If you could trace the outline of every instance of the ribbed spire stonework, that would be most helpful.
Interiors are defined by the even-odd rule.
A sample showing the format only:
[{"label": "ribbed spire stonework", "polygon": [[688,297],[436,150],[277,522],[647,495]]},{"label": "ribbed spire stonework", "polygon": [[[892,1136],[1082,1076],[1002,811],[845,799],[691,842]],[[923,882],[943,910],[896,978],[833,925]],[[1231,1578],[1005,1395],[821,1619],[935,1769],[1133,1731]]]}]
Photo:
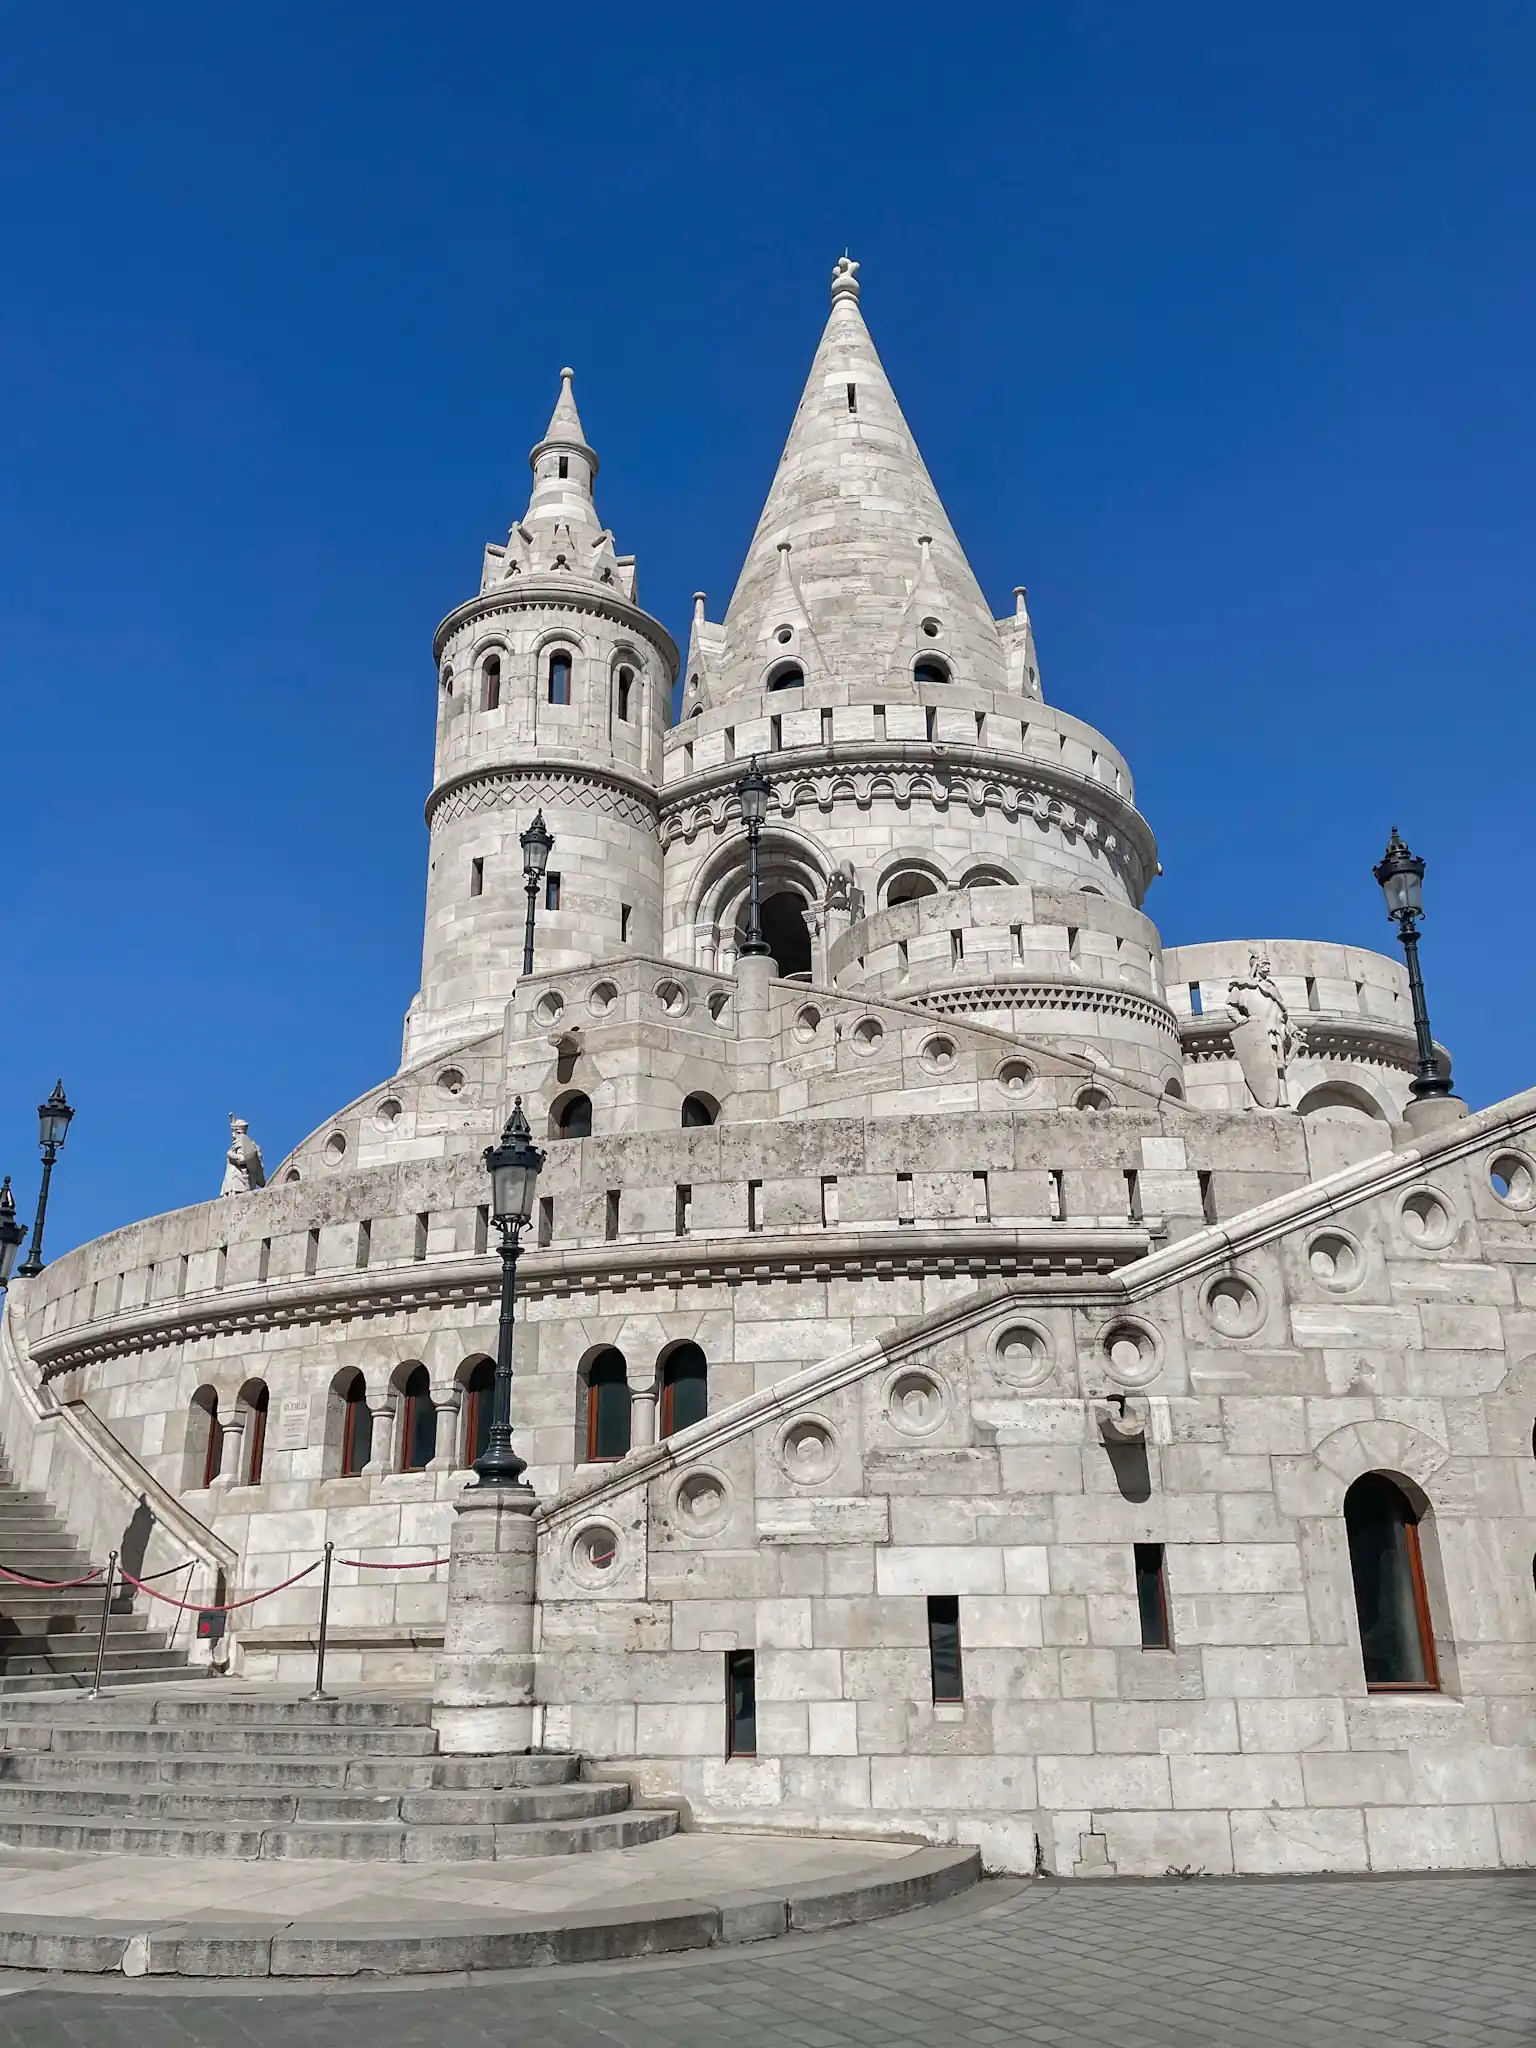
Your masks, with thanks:
[{"label": "ribbed spire stonework", "polygon": [[905,421],[860,310],[857,265],[844,257],[833,274],[831,312],[726,618],[721,683],[727,696],[759,689],[771,664],[762,642],[774,633],[773,594],[783,575],[782,544],[791,543],[793,579],[828,674],[845,685],[886,684],[895,662],[908,675],[914,654],[907,618],[920,575],[935,592],[930,648],[944,657],[956,680],[998,690],[1009,686],[999,633]]}]

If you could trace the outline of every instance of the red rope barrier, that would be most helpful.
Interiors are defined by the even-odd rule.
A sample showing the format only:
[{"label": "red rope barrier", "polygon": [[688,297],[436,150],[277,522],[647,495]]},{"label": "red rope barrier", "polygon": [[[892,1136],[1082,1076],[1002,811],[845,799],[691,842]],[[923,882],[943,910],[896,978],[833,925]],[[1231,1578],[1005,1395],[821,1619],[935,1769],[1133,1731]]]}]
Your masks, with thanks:
[{"label": "red rope barrier", "polygon": [[102,1575],[101,1568],[94,1568],[85,1577],[59,1581],[32,1577],[14,1571],[0,1565],[0,1576],[24,1586],[47,1589],[66,1589],[82,1587],[100,1579]]},{"label": "red rope barrier", "polygon": [[378,1562],[347,1558],[338,1558],[335,1562],[361,1569],[393,1570],[398,1571],[422,1568],[430,1568],[450,1563],[450,1558],[445,1556],[426,1560],[420,1560],[401,1563],[385,1562]]},{"label": "red rope barrier", "polygon": [[271,1596],[301,1581],[319,1568],[321,1560],[317,1559],[302,1570],[276,1585],[236,1600],[217,1605],[201,1602],[194,1603],[176,1599],[158,1592],[143,1581],[126,1572],[121,1572],[122,1579],[155,1600],[185,1610],[201,1612],[207,1611],[228,1613]]}]

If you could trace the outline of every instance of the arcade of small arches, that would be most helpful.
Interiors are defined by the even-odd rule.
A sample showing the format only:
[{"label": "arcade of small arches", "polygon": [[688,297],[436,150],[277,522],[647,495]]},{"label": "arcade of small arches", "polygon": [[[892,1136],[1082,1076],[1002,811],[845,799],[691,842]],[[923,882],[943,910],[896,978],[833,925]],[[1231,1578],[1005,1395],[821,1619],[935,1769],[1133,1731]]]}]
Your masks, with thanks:
[{"label": "arcade of small arches", "polygon": [[[559,641],[540,648],[530,658],[530,679],[537,693],[550,705],[569,706],[576,701],[579,654],[575,646]],[[647,675],[641,656],[627,648],[612,659],[607,673],[610,722],[632,723],[637,716]],[[473,656],[470,672],[475,680],[474,700],[481,713],[500,711],[512,658],[505,646],[494,645]],[[452,662],[446,662],[441,670],[440,685],[445,697],[453,697],[459,680]]]},{"label": "arcade of small arches", "polygon": [[[594,1111],[591,1097],[583,1091],[573,1090],[558,1097],[549,1114],[549,1136],[557,1140],[577,1140],[592,1136],[594,1127]],[[679,1127],[683,1129],[709,1128],[718,1121],[721,1105],[716,1098],[701,1091],[695,1091],[684,1097],[680,1106]]]}]

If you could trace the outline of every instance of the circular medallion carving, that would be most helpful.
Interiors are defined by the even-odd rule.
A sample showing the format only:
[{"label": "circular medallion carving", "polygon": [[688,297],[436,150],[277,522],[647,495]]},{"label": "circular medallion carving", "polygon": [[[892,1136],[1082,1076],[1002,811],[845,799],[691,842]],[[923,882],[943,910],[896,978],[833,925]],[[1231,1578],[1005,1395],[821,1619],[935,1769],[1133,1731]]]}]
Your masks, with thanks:
[{"label": "circular medallion carving", "polygon": [[935,1074],[949,1073],[957,1063],[957,1051],[955,1040],[939,1033],[924,1041],[919,1055],[921,1063],[928,1072]]},{"label": "circular medallion carving", "polygon": [[850,1035],[854,1050],[869,1055],[879,1049],[884,1037],[884,1028],[879,1019],[871,1015],[860,1019],[854,1026]]},{"label": "circular medallion carving", "polygon": [[340,1165],[348,1149],[346,1136],[341,1131],[335,1131],[327,1138],[323,1150],[323,1155],[327,1164],[334,1166]]},{"label": "circular medallion carving", "polygon": [[588,992],[586,999],[588,1009],[594,1016],[601,1017],[608,1015],[614,1008],[618,1000],[618,989],[614,983],[604,979],[593,985]]},{"label": "circular medallion carving", "polygon": [[1409,1191],[1399,1204],[1399,1217],[1404,1232],[1416,1246],[1428,1250],[1444,1249],[1453,1241],[1456,1229],[1455,1215],[1448,1201],[1436,1190],[1425,1188]]},{"label": "circular medallion carving", "polygon": [[1356,1240],[1341,1229],[1332,1228],[1316,1233],[1307,1243],[1306,1256],[1309,1273],[1319,1284],[1333,1291],[1344,1292],[1359,1284],[1365,1273],[1364,1255]]},{"label": "circular medallion carving", "polygon": [[780,1434],[777,1449],[778,1461],[788,1477],[797,1483],[809,1485],[820,1484],[830,1477],[840,1461],[840,1447],[837,1435],[831,1424],[818,1416],[799,1417],[789,1423]]},{"label": "circular medallion carving", "polygon": [[1051,1374],[1053,1362],[1050,1340],[1042,1329],[1030,1323],[1010,1322],[1000,1327],[992,1339],[992,1350],[1000,1377],[1012,1387],[1029,1388],[1043,1383]]},{"label": "circular medallion carving", "polygon": [[1489,1172],[1490,1184],[1497,1198],[1511,1209],[1525,1210],[1536,1205],[1536,1170],[1528,1158],[1517,1152],[1503,1152],[1490,1161]]},{"label": "circular medallion carving", "polygon": [[680,1480],[673,1494],[673,1512],[678,1528],[689,1536],[704,1537],[718,1532],[728,1520],[731,1508],[731,1494],[728,1482],[723,1476],[707,1469],[698,1469],[688,1473]]},{"label": "circular medallion carving", "polygon": [[1156,1377],[1161,1368],[1161,1347],[1156,1333],[1147,1325],[1124,1319],[1111,1325],[1102,1335],[1100,1345],[1104,1365],[1109,1377],[1122,1387],[1135,1388],[1143,1387]]},{"label": "circular medallion carving", "polygon": [[377,1105],[374,1115],[375,1127],[382,1132],[390,1132],[399,1122],[403,1113],[402,1104],[396,1099],[391,1097],[383,1100]]},{"label": "circular medallion carving", "polygon": [[653,993],[660,1008],[670,1016],[683,1016],[689,1007],[688,991],[682,983],[668,979],[658,983]]},{"label": "circular medallion carving", "polygon": [[1240,1273],[1225,1273],[1217,1276],[1206,1284],[1202,1297],[1202,1308],[1207,1319],[1218,1334],[1227,1338],[1240,1339],[1252,1336],[1261,1326],[1265,1313],[1265,1300],[1259,1285]]},{"label": "circular medallion carving", "polygon": [[1023,1098],[1033,1091],[1037,1082],[1035,1071],[1028,1061],[1021,1059],[1010,1059],[1003,1062],[996,1074],[998,1084],[1010,1098]]},{"label": "circular medallion carving", "polygon": [[708,998],[708,1011],[712,1020],[718,1023],[723,1021],[728,1011],[731,999],[730,992],[723,990],[715,990]]},{"label": "circular medallion carving", "polygon": [[571,1540],[568,1556],[571,1573],[582,1583],[593,1586],[601,1586],[610,1578],[618,1559],[620,1546],[618,1533],[609,1524],[594,1522],[582,1527]]},{"label": "circular medallion carving", "polygon": [[439,1073],[436,1084],[441,1093],[450,1097],[455,1097],[463,1090],[465,1078],[461,1070],[454,1067],[447,1067]]},{"label": "circular medallion carving", "polygon": [[800,1009],[796,1016],[793,1028],[795,1038],[802,1043],[809,1043],[814,1039],[821,1026],[822,1018],[820,1010],[814,1005],[807,1004]]},{"label": "circular medallion carving", "polygon": [[564,1012],[566,1006],[564,997],[557,991],[551,990],[544,993],[539,999],[535,1007],[535,1014],[539,1021],[546,1024],[555,1022]]},{"label": "circular medallion carving", "polygon": [[937,1375],[923,1368],[901,1368],[887,1383],[885,1393],[886,1414],[893,1427],[907,1436],[923,1436],[931,1433],[943,1424],[949,1414],[950,1400],[948,1388]]}]

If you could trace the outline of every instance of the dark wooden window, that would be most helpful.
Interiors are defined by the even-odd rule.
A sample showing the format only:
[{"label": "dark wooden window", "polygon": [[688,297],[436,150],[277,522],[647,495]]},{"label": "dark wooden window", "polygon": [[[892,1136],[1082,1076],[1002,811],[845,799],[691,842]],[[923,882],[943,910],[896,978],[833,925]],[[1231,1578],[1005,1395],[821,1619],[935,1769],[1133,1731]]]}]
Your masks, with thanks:
[{"label": "dark wooden window", "polygon": [[500,708],[501,690],[501,663],[498,656],[492,655],[486,658],[483,670],[483,680],[484,690],[483,703],[485,711],[494,711]]},{"label": "dark wooden window", "polygon": [[473,1465],[488,1447],[494,1411],[494,1363],[488,1359],[480,1359],[473,1367],[465,1382],[464,1458],[467,1465]]},{"label": "dark wooden window", "polygon": [[204,1460],[201,1484],[208,1488],[221,1470],[224,1431],[219,1420],[217,1396],[211,1392],[197,1402],[206,1415],[206,1435]]},{"label": "dark wooden window", "polygon": [[611,1349],[601,1352],[588,1369],[587,1397],[587,1461],[610,1461],[625,1457],[630,1447],[631,1431],[630,1399],[625,1360],[620,1352]]},{"label": "dark wooden window", "polygon": [[549,657],[547,689],[548,701],[554,705],[566,705],[570,703],[572,666],[570,655],[563,651],[556,651]]},{"label": "dark wooden window", "polygon": [[348,1383],[343,1396],[344,1406],[340,1476],[356,1476],[362,1472],[372,1456],[373,1417],[366,1398],[366,1385],[361,1372],[354,1374]]},{"label": "dark wooden window", "polygon": [[404,1406],[401,1442],[401,1469],[408,1471],[421,1471],[429,1466],[436,1452],[437,1414],[431,1398],[429,1373],[424,1365],[416,1365],[402,1383]]},{"label": "dark wooden window", "polygon": [[935,1703],[954,1703],[964,1700],[958,1596],[929,1596],[927,1603],[927,1622],[933,1699]]},{"label": "dark wooden window", "polygon": [[663,1365],[661,1404],[661,1436],[666,1437],[705,1419],[708,1411],[707,1384],[707,1363],[703,1351],[696,1344],[688,1343],[680,1346],[670,1354]]},{"label": "dark wooden window", "polygon": [[757,1753],[756,1738],[755,1656],[752,1651],[736,1650],[726,1654],[727,1757],[755,1757]]},{"label": "dark wooden window", "polygon": [[1422,1560],[1417,1513],[1399,1487],[1383,1474],[1373,1473],[1356,1480],[1345,1496],[1344,1510],[1367,1686],[1370,1691],[1437,1691],[1439,1680]]},{"label": "dark wooden window", "polygon": [[1134,1545],[1135,1576],[1140,1622],[1141,1644],[1144,1649],[1168,1649],[1172,1647],[1164,1548],[1162,1544],[1147,1543]]},{"label": "dark wooden window", "polygon": [[557,1132],[561,1139],[579,1139],[591,1136],[593,1125],[592,1102],[586,1094],[577,1094],[570,1097],[560,1110],[557,1119]]},{"label": "dark wooden window", "polygon": [[248,1437],[247,1472],[247,1483],[253,1486],[261,1484],[263,1471],[265,1440],[270,1399],[269,1388],[262,1382],[248,1400],[246,1428]]}]

